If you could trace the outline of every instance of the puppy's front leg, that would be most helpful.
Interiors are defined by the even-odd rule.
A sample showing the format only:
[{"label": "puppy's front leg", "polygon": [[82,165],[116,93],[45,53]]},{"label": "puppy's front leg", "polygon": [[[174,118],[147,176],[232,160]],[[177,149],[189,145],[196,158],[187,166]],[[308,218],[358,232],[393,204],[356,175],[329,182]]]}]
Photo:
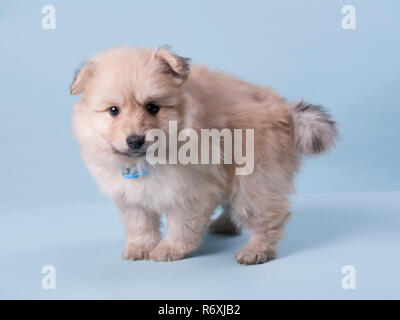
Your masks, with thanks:
[{"label": "puppy's front leg", "polygon": [[192,214],[193,207],[190,211],[184,212],[175,212],[167,214],[167,233],[163,240],[150,252],[150,259],[157,261],[172,261],[182,259],[197,248],[201,241],[205,228],[212,213],[212,209],[207,208],[206,210],[203,209],[197,213],[198,215]]},{"label": "puppy's front leg", "polygon": [[126,235],[126,245],[123,251],[123,258],[130,260],[140,260],[147,259],[151,250],[157,245],[160,236],[159,229],[159,216],[154,212],[146,210],[140,206],[136,206],[128,205],[123,199],[118,199],[114,201],[119,210],[121,219],[123,223]]}]

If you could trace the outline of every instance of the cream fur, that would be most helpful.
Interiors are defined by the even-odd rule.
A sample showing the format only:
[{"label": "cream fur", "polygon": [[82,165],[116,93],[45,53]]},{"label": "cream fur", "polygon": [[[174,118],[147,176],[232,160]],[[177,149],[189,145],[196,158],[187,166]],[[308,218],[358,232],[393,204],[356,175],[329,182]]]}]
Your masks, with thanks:
[{"label": "cream fur", "polygon": [[[110,49],[94,57],[78,72],[71,87],[71,94],[84,94],[75,107],[73,127],[81,148],[83,159],[102,190],[113,199],[120,213],[126,232],[126,246],[122,255],[128,259],[174,260],[183,258],[198,247],[211,215],[218,205],[223,204],[224,212],[210,227],[211,231],[237,233],[242,226],[251,232],[251,239],[236,255],[237,262],[245,264],[262,263],[276,256],[276,248],[285,222],[290,215],[288,195],[293,191],[293,178],[299,167],[301,148],[308,147],[311,129],[320,119],[299,124],[294,112],[295,108],[270,89],[242,81],[226,73],[211,71],[205,66],[189,66],[188,60],[175,55],[163,48],[157,50],[125,48]],[[179,128],[255,129],[255,155],[254,172],[247,176],[235,176],[233,165],[154,165],[147,176],[139,179],[129,180],[121,178],[121,167],[134,163],[144,165],[144,158],[130,158],[115,153],[114,149],[127,150],[126,137],[133,134],[146,134],[150,129],[157,128],[168,131],[168,120],[178,120]],[[167,216],[167,235],[160,241],[159,220],[161,213]],[[149,102],[156,103],[161,106],[160,112],[154,116],[147,113],[143,107]],[[113,119],[106,110],[115,104],[121,108],[121,113]],[[323,137],[326,131],[323,127],[317,134]],[[334,141],[334,136],[322,141]],[[294,128],[302,128],[300,133]],[[301,135],[304,130],[308,136]]]}]

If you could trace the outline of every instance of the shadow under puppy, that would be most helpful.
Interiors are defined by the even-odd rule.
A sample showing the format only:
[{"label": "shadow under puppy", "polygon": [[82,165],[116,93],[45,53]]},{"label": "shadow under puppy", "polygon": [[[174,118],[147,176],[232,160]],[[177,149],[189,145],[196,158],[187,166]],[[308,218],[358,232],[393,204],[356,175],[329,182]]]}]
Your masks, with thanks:
[{"label": "shadow under puppy", "polygon": [[[299,167],[301,154],[312,155],[324,152],[334,145],[337,134],[336,125],[320,107],[304,103],[290,104],[270,89],[246,82],[225,73],[212,71],[204,66],[190,66],[188,59],[177,56],[164,47],[154,50],[123,47],[103,52],[90,59],[77,73],[70,88],[71,95],[84,94],[76,105],[73,120],[73,128],[80,145],[83,159],[102,190],[113,200],[119,210],[126,233],[126,245],[123,252],[124,258],[133,260],[148,259],[159,261],[169,261],[183,258],[198,247],[211,216],[217,206],[223,204],[223,213],[210,224],[210,231],[220,233],[236,233],[243,227],[251,232],[250,240],[236,253],[236,260],[243,264],[263,263],[277,255],[277,242],[281,236],[283,227],[290,214],[288,195],[293,192],[293,178]],[[146,151],[152,144],[147,137],[153,128],[168,133],[170,121],[176,121],[179,130],[185,128],[200,129],[254,129],[254,162],[253,173],[246,175],[235,175],[236,164],[160,164],[150,165],[146,159]],[[121,175],[121,168],[144,168],[148,174],[134,180],[124,179]],[[167,216],[167,234],[160,240],[159,222],[161,213]]]}]

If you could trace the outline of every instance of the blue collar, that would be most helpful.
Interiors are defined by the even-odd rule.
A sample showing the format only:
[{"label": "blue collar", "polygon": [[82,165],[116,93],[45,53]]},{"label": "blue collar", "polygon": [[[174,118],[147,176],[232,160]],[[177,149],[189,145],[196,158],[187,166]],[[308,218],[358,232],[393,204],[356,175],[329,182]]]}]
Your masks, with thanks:
[{"label": "blue collar", "polygon": [[130,168],[126,168],[124,172],[124,170],[122,170],[122,177],[126,178],[127,179],[134,179],[139,178],[149,173],[149,171],[145,169],[139,170],[141,171],[135,170],[137,169],[131,170]]}]

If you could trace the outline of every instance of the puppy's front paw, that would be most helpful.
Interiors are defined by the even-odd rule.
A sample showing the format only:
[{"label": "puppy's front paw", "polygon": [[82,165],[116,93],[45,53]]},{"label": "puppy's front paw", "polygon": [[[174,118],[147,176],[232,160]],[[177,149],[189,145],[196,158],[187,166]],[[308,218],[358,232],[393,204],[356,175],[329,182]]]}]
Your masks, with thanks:
[{"label": "puppy's front paw", "polygon": [[277,254],[275,250],[259,251],[260,250],[251,249],[244,247],[236,253],[235,257],[238,263],[247,265],[260,264],[264,263],[275,258]]},{"label": "puppy's front paw", "polygon": [[164,242],[162,241],[151,251],[149,257],[151,260],[158,261],[172,261],[179,260],[183,258],[187,255],[187,253],[181,250],[176,246],[170,243]]},{"label": "puppy's front paw", "polygon": [[127,244],[124,249],[122,254],[124,259],[135,261],[133,260],[145,260],[149,258],[149,254],[152,249],[153,249],[155,245],[134,244]]}]

